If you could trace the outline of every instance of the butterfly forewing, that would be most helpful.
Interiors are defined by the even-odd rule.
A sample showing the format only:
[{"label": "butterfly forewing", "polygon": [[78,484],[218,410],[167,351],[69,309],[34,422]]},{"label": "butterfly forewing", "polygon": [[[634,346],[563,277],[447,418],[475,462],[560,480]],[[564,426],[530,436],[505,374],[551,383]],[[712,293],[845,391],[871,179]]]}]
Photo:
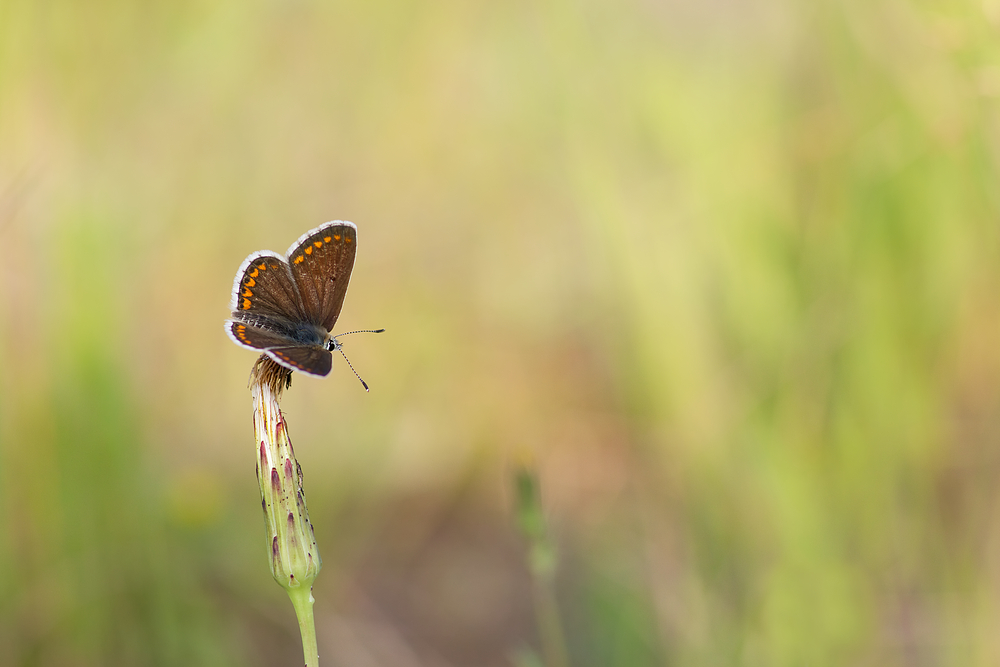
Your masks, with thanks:
[{"label": "butterfly forewing", "polygon": [[231,306],[233,316],[247,321],[256,315],[275,316],[285,319],[302,318],[305,314],[290,270],[284,259],[274,253],[264,251],[250,255],[241,267],[234,282]]},{"label": "butterfly forewing", "polygon": [[350,222],[334,221],[320,226],[304,235],[288,250],[287,259],[300,297],[305,319],[310,322],[322,326],[331,332],[338,318],[344,301],[355,259],[357,239],[355,226]]}]

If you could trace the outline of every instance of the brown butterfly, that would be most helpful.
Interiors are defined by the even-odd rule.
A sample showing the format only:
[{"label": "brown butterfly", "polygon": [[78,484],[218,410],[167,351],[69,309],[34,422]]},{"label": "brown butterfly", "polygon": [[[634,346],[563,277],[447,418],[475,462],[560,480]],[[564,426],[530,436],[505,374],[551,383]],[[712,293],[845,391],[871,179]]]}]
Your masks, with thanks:
[{"label": "brown butterfly", "polygon": [[262,351],[279,364],[289,369],[315,376],[326,376],[332,368],[332,351],[342,351],[338,337],[331,333],[342,309],[356,256],[357,230],[353,222],[333,221],[319,226],[302,235],[283,256],[271,251],[255,251],[243,262],[235,277],[231,302],[232,318],[225,322],[226,332],[233,341],[242,346]]}]

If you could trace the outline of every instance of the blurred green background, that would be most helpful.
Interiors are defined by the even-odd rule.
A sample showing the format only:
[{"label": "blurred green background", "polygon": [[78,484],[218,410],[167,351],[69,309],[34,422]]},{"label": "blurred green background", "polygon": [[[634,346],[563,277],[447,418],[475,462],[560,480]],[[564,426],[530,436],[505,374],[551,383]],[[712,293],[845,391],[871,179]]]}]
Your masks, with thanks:
[{"label": "blurred green background", "polygon": [[222,331],[235,269],[255,249],[283,250],[305,230],[329,219],[350,219],[359,226],[359,253],[341,328],[386,327],[386,335],[345,338],[346,350],[373,390],[367,395],[340,360],[326,380],[297,377],[283,400],[325,566],[314,590],[322,664],[365,666],[531,665],[539,646],[524,546],[513,515],[512,471],[533,460],[560,561],[556,589],[573,666],[997,665],[1000,646],[1000,2],[724,0],[360,3],[291,0],[49,3],[1,0],[0,31],[0,665],[300,665],[301,651],[291,605],[270,576],[256,480],[247,377],[255,355],[230,343]]}]

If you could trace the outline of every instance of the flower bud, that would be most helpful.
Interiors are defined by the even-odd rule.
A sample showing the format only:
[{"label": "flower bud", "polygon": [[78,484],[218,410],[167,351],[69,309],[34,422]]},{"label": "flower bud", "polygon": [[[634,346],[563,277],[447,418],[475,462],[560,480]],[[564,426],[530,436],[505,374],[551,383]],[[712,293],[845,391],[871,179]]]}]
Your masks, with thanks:
[{"label": "flower bud", "polygon": [[287,589],[312,585],[322,565],[312,525],[309,520],[303,488],[303,478],[301,468],[295,458],[284,418],[279,408],[278,401],[282,389],[290,384],[290,372],[263,355],[251,374],[251,391],[253,403],[253,424],[258,446],[257,473],[271,557],[271,572],[278,584]]}]

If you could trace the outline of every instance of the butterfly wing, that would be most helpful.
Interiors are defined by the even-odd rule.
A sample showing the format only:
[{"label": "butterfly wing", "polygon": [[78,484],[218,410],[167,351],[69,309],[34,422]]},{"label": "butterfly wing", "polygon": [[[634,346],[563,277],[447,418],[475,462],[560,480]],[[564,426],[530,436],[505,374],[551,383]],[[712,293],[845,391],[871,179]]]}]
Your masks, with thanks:
[{"label": "butterfly wing", "polygon": [[271,348],[289,346],[297,343],[294,339],[280,332],[277,327],[270,327],[264,316],[256,318],[258,323],[265,326],[256,326],[240,320],[226,320],[225,325],[227,335],[237,344],[251,349],[264,350]]},{"label": "butterfly wing", "polygon": [[295,320],[304,318],[304,309],[292,275],[286,260],[275,253],[267,251],[260,251],[252,254],[245,260],[236,274],[231,301],[231,307],[234,317],[251,322],[257,315],[278,317],[284,320]]},{"label": "butterfly wing", "polygon": [[332,368],[332,353],[321,346],[289,346],[287,347],[278,347],[265,350],[266,354],[284,367],[311,375],[318,376],[326,376]]},{"label": "butterfly wing", "polygon": [[226,332],[233,341],[242,346],[262,351],[281,365],[294,371],[300,371],[311,375],[326,376],[332,368],[332,353],[321,346],[296,343],[293,338],[281,333],[235,320],[226,321]]},{"label": "butterfly wing", "polygon": [[330,333],[340,314],[350,279],[355,259],[357,238],[355,224],[344,221],[332,221],[324,224],[306,233],[290,247],[287,256],[288,265],[299,295],[306,321],[322,326]]}]

